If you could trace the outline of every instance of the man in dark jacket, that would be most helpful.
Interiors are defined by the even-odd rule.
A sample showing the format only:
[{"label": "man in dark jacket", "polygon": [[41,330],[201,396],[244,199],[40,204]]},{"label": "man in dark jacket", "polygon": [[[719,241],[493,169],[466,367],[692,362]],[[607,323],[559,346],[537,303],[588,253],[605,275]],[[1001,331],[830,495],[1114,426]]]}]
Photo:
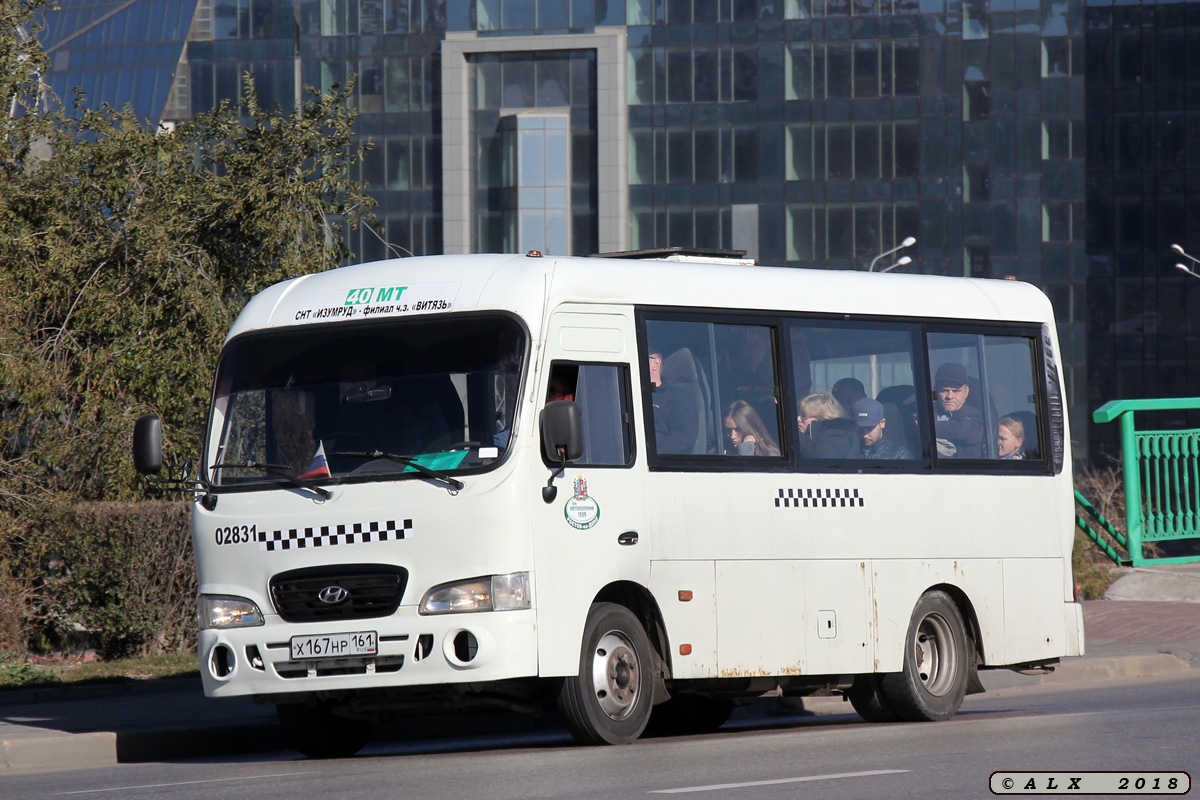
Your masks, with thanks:
[{"label": "man in dark jacket", "polygon": [[876,400],[865,398],[855,402],[852,408],[852,415],[857,423],[861,446],[861,457],[869,459],[913,459],[912,455],[902,438],[888,429],[883,405]]},{"label": "man in dark jacket", "polygon": [[966,370],[961,364],[949,362],[939,367],[936,373],[933,386],[938,401],[935,405],[935,425],[939,455],[963,458],[980,458],[983,454],[984,423],[981,411],[977,407],[965,404],[970,393]]},{"label": "man in dark jacket", "polygon": [[679,454],[692,454],[699,432],[699,420],[694,403],[683,385],[664,382],[662,373],[664,358],[657,350],[649,355],[649,371],[651,386],[656,449],[658,453]]}]

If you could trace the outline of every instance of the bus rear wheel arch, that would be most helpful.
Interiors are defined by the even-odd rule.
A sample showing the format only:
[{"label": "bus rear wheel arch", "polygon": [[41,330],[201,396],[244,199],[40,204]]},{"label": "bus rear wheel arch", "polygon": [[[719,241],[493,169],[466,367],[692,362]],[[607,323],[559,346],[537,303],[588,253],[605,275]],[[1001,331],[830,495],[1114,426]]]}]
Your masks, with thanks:
[{"label": "bus rear wheel arch", "polygon": [[875,686],[881,706],[901,721],[943,721],[952,717],[961,705],[967,689],[973,657],[973,645],[967,633],[962,614],[953,599],[943,590],[931,590],[922,595],[913,610],[905,640],[902,672],[880,675]]}]

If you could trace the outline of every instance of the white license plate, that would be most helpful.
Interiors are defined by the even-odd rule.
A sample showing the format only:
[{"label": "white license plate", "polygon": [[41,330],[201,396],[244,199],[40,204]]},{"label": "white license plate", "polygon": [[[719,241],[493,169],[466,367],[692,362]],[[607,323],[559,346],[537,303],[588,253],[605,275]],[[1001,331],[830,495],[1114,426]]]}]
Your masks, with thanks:
[{"label": "white license plate", "polygon": [[378,644],[378,632],[366,631],[365,632],[343,633],[324,635],[295,636],[290,639],[291,660],[306,660],[310,659],[351,657],[377,654]]}]

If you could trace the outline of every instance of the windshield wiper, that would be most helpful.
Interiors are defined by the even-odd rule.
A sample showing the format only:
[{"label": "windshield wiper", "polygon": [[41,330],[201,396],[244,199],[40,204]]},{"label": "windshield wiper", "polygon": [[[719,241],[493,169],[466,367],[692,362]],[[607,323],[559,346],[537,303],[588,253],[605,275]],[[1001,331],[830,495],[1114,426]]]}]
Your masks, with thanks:
[{"label": "windshield wiper", "polygon": [[378,459],[387,459],[410,467],[420,474],[446,483],[456,491],[460,490],[466,486],[463,482],[444,473],[429,468],[417,462],[416,457],[377,451],[342,451],[333,453],[332,456]]},{"label": "windshield wiper", "polygon": [[241,468],[261,471],[271,476],[280,478],[292,485],[315,492],[324,499],[330,499],[333,493],[309,481],[293,474],[291,468],[287,465],[253,462],[253,461],[242,463],[224,463],[212,465],[209,469],[214,471],[231,468]]}]

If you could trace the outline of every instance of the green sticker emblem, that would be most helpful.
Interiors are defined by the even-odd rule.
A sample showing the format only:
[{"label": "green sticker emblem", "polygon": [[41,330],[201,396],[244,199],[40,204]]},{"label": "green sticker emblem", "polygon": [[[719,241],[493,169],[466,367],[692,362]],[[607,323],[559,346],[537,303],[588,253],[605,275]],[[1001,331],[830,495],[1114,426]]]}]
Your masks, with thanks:
[{"label": "green sticker emblem", "polygon": [[587,486],[586,481],[581,475],[574,480],[574,490],[572,495],[567,501],[564,508],[564,515],[568,524],[577,529],[582,530],[590,529],[599,521],[600,509],[598,503],[587,495]]}]

